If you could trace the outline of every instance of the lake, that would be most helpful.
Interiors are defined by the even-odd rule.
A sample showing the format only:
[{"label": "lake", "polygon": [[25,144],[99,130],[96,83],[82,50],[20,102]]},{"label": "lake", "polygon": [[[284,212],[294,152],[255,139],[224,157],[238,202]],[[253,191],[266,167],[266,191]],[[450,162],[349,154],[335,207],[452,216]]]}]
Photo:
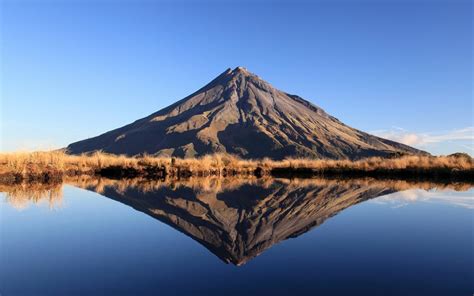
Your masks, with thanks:
[{"label": "lake", "polygon": [[82,179],[62,185],[29,185],[0,187],[0,295],[304,295],[470,295],[474,292],[473,253],[473,228],[474,190],[470,185],[417,183],[400,181],[348,180],[242,180],[198,179],[181,182],[130,180]]}]

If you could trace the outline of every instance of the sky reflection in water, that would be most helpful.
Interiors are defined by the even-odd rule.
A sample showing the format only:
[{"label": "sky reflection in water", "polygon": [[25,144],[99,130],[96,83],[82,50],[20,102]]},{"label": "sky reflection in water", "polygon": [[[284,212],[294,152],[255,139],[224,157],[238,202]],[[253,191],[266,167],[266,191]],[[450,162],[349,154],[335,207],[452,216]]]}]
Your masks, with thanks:
[{"label": "sky reflection in water", "polygon": [[286,293],[313,294],[318,292],[336,294],[387,294],[446,295],[469,294],[473,291],[472,218],[474,190],[468,186],[457,186],[436,190],[437,185],[357,181],[341,182],[320,180],[293,182],[276,180],[241,182],[211,180],[177,184],[150,183],[138,181],[126,183],[108,180],[80,180],[71,185],[36,188],[2,188],[1,198],[0,291],[4,295],[31,294],[157,294],[243,294]]}]

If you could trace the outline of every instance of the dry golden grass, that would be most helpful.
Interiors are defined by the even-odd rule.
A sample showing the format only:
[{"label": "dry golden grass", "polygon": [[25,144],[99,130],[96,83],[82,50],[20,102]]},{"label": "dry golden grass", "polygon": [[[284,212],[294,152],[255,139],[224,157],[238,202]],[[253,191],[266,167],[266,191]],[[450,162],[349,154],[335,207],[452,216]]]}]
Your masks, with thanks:
[{"label": "dry golden grass", "polygon": [[[139,178],[115,180],[101,177],[83,175],[81,176],[65,177],[64,183],[103,194],[108,188],[124,194],[131,189],[146,193],[158,192],[164,188],[171,188],[175,190],[181,188],[189,188],[201,195],[214,195],[224,192],[237,190],[244,185],[258,186],[264,188],[270,188],[275,182],[286,185],[293,190],[303,188],[341,188],[358,190],[360,188],[389,189],[396,191],[403,191],[413,189],[434,190],[445,190],[466,191],[472,188],[472,184],[460,182],[450,183],[443,183],[428,181],[382,180],[370,178],[332,179],[321,178],[303,179],[246,178],[193,178],[177,181],[170,180],[162,181]],[[23,209],[33,204],[47,204],[51,210],[62,207],[63,183],[46,184],[42,183],[20,183],[22,184],[0,185],[0,192],[4,192],[6,201],[17,209]]]},{"label": "dry golden grass", "polygon": [[336,169],[354,169],[368,171],[384,169],[389,170],[412,169],[436,169],[443,168],[463,170],[469,170],[474,168],[474,164],[472,158],[462,157],[457,157],[441,156],[437,157],[429,156],[419,156],[414,155],[410,156],[403,156],[399,158],[394,158],[390,159],[378,157],[368,158],[356,161],[344,160],[327,160],[321,159],[317,160],[309,159],[286,159],[282,161],[275,161],[267,159],[263,160],[263,167],[278,168],[284,167],[287,168],[309,168],[317,170]]},{"label": "dry golden grass", "polygon": [[88,155],[69,155],[62,151],[47,151],[45,152],[29,152],[7,153],[0,154],[0,175],[17,175],[21,176],[38,175],[47,173],[80,175],[81,174],[93,174],[105,168],[114,167],[119,169],[133,169],[141,172],[150,167],[162,169],[169,173],[177,170],[186,171],[196,175],[200,172],[212,172],[217,175],[233,173],[239,175],[252,174],[256,168],[260,168],[267,173],[275,168],[294,169],[310,169],[317,172],[321,172],[333,170],[340,171],[363,171],[367,172],[381,170],[389,171],[412,170],[437,170],[463,172],[472,172],[474,168],[473,159],[467,156],[459,157],[442,156],[438,157],[426,156],[404,156],[399,158],[387,159],[376,157],[355,161],[341,160],[287,159],[280,161],[276,161],[268,159],[258,160],[244,160],[234,156],[225,154],[208,155],[198,158],[189,159],[154,157],[149,155],[137,157],[128,157],[121,155],[115,155],[98,152]]},{"label": "dry golden grass", "polygon": [[28,152],[0,153],[0,173],[13,173],[24,174],[36,170],[53,169],[57,171],[64,172],[69,170],[86,171],[97,170],[108,167],[115,166],[126,168],[134,168],[138,169],[145,166],[168,167],[176,167],[187,168],[191,170],[206,169],[219,169],[227,167],[236,168],[254,168],[256,163],[252,161],[242,160],[230,155],[221,154],[207,155],[200,158],[190,159],[171,158],[155,157],[147,155],[138,157],[129,157],[122,155],[107,154],[102,152],[96,152],[92,154],[70,155],[62,151],[47,151],[43,152]]},{"label": "dry golden grass", "polygon": [[39,183],[29,184],[21,183],[23,184],[7,185],[0,185],[0,192],[5,192],[5,197],[7,202],[17,209],[23,209],[27,208],[29,204],[38,204],[43,202],[47,203],[50,209],[59,208],[61,204],[63,194],[62,189],[62,184],[49,184]]}]

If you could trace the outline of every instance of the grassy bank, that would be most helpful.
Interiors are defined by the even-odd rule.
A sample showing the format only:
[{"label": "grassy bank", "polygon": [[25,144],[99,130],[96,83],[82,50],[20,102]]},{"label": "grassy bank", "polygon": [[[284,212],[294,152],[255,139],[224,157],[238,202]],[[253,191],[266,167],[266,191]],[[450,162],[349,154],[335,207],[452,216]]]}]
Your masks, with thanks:
[{"label": "grassy bank", "polygon": [[[137,192],[146,193],[158,192],[163,188],[189,188],[202,194],[214,195],[225,192],[237,190],[243,186],[257,186],[268,189],[276,182],[294,189],[307,188],[305,189],[315,188],[334,187],[357,190],[367,187],[377,190],[388,189],[395,191],[402,191],[411,189],[468,191],[472,187],[472,183],[458,182],[449,182],[423,181],[387,179],[381,180],[370,178],[327,178],[295,179],[277,179],[270,177],[257,178],[253,176],[248,178],[232,177],[225,178],[215,177],[204,178],[194,177],[178,180],[167,179],[163,180],[152,180],[140,177],[136,178],[116,179],[111,179],[98,176],[82,175],[80,176],[64,177],[63,182],[66,184],[103,194],[108,189],[113,189],[119,192],[125,192],[131,189]],[[30,204],[47,203],[51,209],[61,207],[63,194],[63,183],[30,183],[25,182],[17,184],[0,184],[0,192],[5,193],[6,201],[17,209],[24,209]]]},{"label": "grassy bank", "polygon": [[375,157],[356,161],[340,160],[288,159],[277,161],[268,159],[256,160],[243,160],[231,155],[221,154],[216,154],[193,159],[168,158],[147,156],[131,157],[112,155],[98,152],[90,155],[69,155],[61,151],[48,151],[50,152],[12,153],[0,154],[0,183],[9,183],[29,181],[51,182],[57,180],[62,180],[63,176],[95,175],[118,179],[141,177],[151,179],[199,177],[217,176],[221,177],[242,176],[309,177],[320,176],[375,177],[414,178],[434,178],[464,180],[474,180],[474,163],[472,158],[466,155],[442,156],[438,157],[426,156],[403,156],[398,158],[386,159]]}]

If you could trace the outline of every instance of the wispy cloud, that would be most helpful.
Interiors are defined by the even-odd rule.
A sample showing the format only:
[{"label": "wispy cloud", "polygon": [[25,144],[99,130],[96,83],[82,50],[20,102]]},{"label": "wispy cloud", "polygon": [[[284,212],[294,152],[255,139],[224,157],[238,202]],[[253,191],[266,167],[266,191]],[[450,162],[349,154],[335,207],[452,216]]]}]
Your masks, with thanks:
[{"label": "wispy cloud", "polygon": [[440,132],[429,132],[415,133],[400,127],[392,127],[391,129],[374,131],[372,133],[378,136],[412,146],[416,146],[422,148],[428,145],[449,142],[458,142],[460,141],[465,142],[467,141],[471,143],[456,143],[456,145],[472,151],[474,151],[473,143],[474,141],[474,125],[469,127]]},{"label": "wispy cloud", "polygon": [[391,205],[394,208],[398,208],[410,205],[411,204],[424,202],[429,203],[439,203],[454,206],[463,207],[469,209],[474,209],[474,198],[472,189],[465,192],[459,192],[448,190],[435,190],[427,191],[420,189],[411,189],[404,191],[398,192],[380,197],[371,201],[375,203]]}]

